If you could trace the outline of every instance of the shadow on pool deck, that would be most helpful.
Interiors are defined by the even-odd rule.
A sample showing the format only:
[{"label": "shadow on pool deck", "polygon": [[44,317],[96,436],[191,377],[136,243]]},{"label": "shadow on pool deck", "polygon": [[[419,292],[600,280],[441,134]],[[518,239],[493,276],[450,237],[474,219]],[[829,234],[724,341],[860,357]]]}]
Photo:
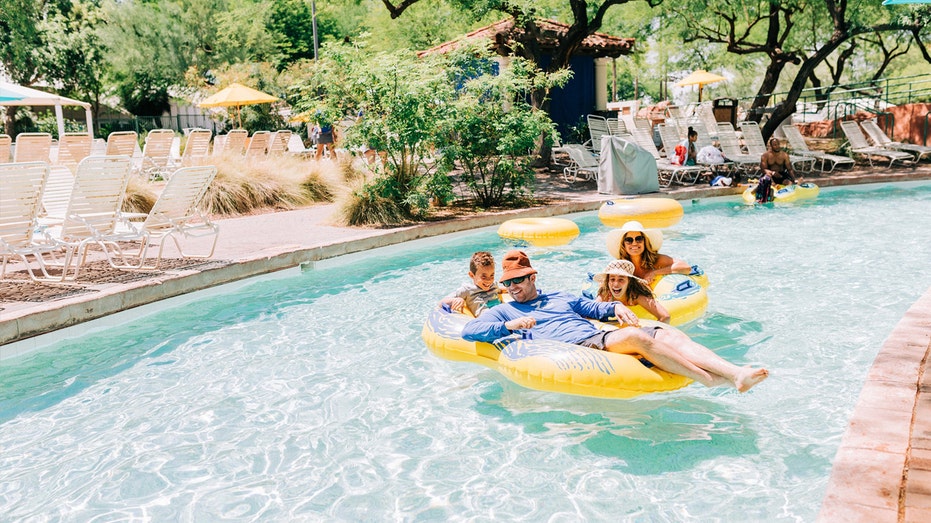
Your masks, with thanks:
[{"label": "shadow on pool deck", "polygon": [[[536,195],[553,203],[533,208],[461,217],[439,222],[383,229],[332,226],[333,205],[321,205],[298,210],[219,220],[221,236],[212,260],[169,260],[164,270],[127,275],[103,266],[92,267],[77,286],[43,286],[41,293],[27,292],[33,283],[3,282],[0,291],[0,363],[49,344],[40,335],[177,296],[329,258],[438,235],[496,225],[511,218],[551,216],[596,210],[611,196],[598,194],[594,182],[568,184],[552,173],[541,178]],[[871,370],[834,463],[831,479],[818,521],[931,521],[931,378],[924,375],[931,344],[931,289],[913,306],[885,342]],[[807,179],[822,187],[931,179],[931,165],[925,163],[916,168],[858,169]],[[685,186],[663,191],[664,195],[681,200],[740,194],[744,188],[713,188],[705,186]]]}]

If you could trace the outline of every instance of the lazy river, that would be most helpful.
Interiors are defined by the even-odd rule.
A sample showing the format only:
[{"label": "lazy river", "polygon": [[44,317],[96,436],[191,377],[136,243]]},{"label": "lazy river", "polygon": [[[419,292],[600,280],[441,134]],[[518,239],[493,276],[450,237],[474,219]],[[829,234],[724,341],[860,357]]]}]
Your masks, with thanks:
[{"label": "lazy river", "polygon": [[[523,389],[481,366],[442,360],[430,354],[419,337],[425,316],[438,299],[463,281],[471,252],[490,249],[499,261],[508,247],[491,228],[320,262],[314,267],[259,279],[229,292],[187,296],[180,305],[132,317],[123,325],[57,343],[47,350],[0,364],[0,520],[370,521],[522,520],[527,521],[813,521],[820,507],[833,459],[871,362],[902,314],[930,285],[931,182],[824,189],[817,200],[782,206],[744,206],[738,197],[687,203],[684,219],[666,233],[663,251],[702,266],[710,277],[708,314],[685,332],[733,362],[767,366],[772,377],[748,394],[693,385],[677,391],[622,400],[585,398]],[[539,272],[539,287],[579,291],[585,272],[597,272],[609,260],[603,243],[607,229],[592,213],[569,216],[582,232],[568,247],[526,248]]]}]

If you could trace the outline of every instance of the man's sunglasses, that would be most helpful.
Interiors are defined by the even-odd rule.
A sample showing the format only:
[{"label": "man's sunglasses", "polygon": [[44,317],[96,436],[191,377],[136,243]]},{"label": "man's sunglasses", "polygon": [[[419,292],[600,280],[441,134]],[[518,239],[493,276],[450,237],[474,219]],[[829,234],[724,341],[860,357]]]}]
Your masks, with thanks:
[{"label": "man's sunglasses", "polygon": [[629,236],[624,238],[624,243],[627,244],[639,243],[643,243],[644,240],[644,236],[640,235],[633,237]]},{"label": "man's sunglasses", "polygon": [[504,280],[500,283],[505,287],[508,287],[515,284],[520,284],[524,282],[529,276],[530,275],[524,276]]}]

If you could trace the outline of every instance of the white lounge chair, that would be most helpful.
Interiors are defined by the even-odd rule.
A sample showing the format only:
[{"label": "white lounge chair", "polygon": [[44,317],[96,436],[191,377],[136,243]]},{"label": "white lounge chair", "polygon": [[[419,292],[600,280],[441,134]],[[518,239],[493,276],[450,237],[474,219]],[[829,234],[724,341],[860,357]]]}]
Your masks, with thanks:
[{"label": "white lounge chair", "polygon": [[739,143],[736,132],[730,122],[717,122],[717,134],[721,150],[727,159],[735,164],[737,169],[750,176],[758,172],[761,161],[761,156],[753,154],[748,154],[743,152]]},{"label": "white lounge chair", "polygon": [[906,163],[910,164],[914,163],[914,157],[909,153],[884,149],[880,147],[870,145],[857,122],[852,120],[840,121],[841,128],[850,143],[852,152],[865,158],[871,167],[873,164],[873,157],[879,157],[889,159],[889,168],[896,162]]},{"label": "white lounge chair", "polygon": [[181,166],[187,167],[188,166],[202,165],[206,164],[209,158],[209,151],[212,135],[212,131],[207,129],[194,129],[189,132],[181,158]]},{"label": "white lounge chair", "polygon": [[[229,131],[224,135],[218,135],[215,139],[213,154],[243,154],[248,140],[248,131],[239,129]],[[221,147],[217,148],[217,142],[222,136],[225,137]]]},{"label": "white lounge chair", "polygon": [[870,138],[875,146],[887,149],[902,151],[915,155],[915,161],[919,161],[925,156],[931,155],[931,147],[894,141],[885,133],[874,119],[861,121],[860,125]]},{"label": "white lounge chair", "polygon": [[598,115],[589,114],[587,117],[587,122],[589,129],[590,140],[586,144],[591,152],[597,157],[600,153],[602,137],[611,134],[611,132],[606,118]]},{"label": "white lounge chair", "polygon": [[138,239],[138,234],[119,226],[125,222],[120,210],[131,173],[132,161],[128,155],[112,156],[91,156],[83,160],[78,166],[63,222],[43,231],[50,244],[60,247],[65,253],[62,261],[47,262],[48,265],[58,265],[61,269],[60,281],[75,280],[85,262],[90,247],[94,245],[101,247],[112,267],[118,265],[113,256],[123,256],[118,242]]},{"label": "white lounge chair", "polygon": [[11,162],[10,154],[12,147],[12,140],[10,136],[5,134],[0,134],[0,164],[7,163]]},{"label": "white lounge chair", "polygon": [[[830,173],[838,166],[847,166],[852,167],[856,164],[854,159],[844,156],[832,154],[820,151],[814,151],[809,149],[804,137],[795,125],[789,124],[781,127],[782,130],[789,144],[789,148],[798,155],[811,157],[820,162],[820,166],[819,170],[823,173]],[[830,163],[830,168],[826,168],[829,161]]]},{"label": "white lounge chair", "polygon": [[140,171],[150,179],[162,178],[167,179],[175,168],[178,160],[172,156],[172,143],[175,137],[173,129],[154,129],[147,133],[142,153]]},{"label": "white lounge chair", "polygon": [[607,118],[606,123],[611,135],[616,136],[630,135],[629,129],[624,121],[617,118]]},{"label": "white lounge chair", "polygon": [[714,114],[712,104],[711,102],[703,102],[696,107],[695,115],[697,118],[705,128],[711,139],[718,138],[718,123]]},{"label": "white lounge chair", "polygon": [[564,178],[568,183],[581,178],[585,180],[593,180],[597,178],[598,168],[598,158],[592,154],[588,148],[582,145],[576,144],[564,144],[563,149],[568,155],[570,159],[570,164],[563,169]]},{"label": "white lounge chair", "polygon": [[120,131],[108,134],[106,145],[106,156],[124,156],[133,157],[138,146],[138,136],[136,132],[132,131]]},{"label": "white lounge chair", "polygon": [[48,133],[22,133],[16,136],[13,161],[16,163],[35,162],[50,162],[50,154],[52,142],[52,136]]},{"label": "white lounge chair", "polygon": [[39,226],[46,227],[62,224],[67,213],[75,178],[74,172],[66,167],[62,166],[51,166],[48,181],[42,196],[42,211],[39,218]]},{"label": "white lounge chair", "polygon": [[[768,149],[758,123],[751,121],[740,122],[740,127],[743,133],[743,137],[749,154],[757,155],[761,158]],[[808,173],[813,170],[816,161],[814,157],[806,154],[789,154],[789,159],[794,169],[802,173]]]},{"label": "white lounge chair", "polygon": [[[46,185],[49,173],[49,165],[43,162],[5,163],[0,166],[0,259],[0,280],[5,279],[7,264],[12,259],[17,259],[23,262],[31,279],[35,281],[52,281],[58,279],[50,276],[46,269],[43,255],[57,248],[53,245],[35,242],[34,238],[42,195]],[[38,277],[30,263],[30,257],[37,262],[42,275]]]},{"label": "white lounge chair", "polygon": [[[675,148],[680,142],[677,130],[674,124],[670,125],[664,123],[655,125],[662,139],[664,153],[667,159],[671,162],[675,154]],[[713,172],[711,166],[699,164],[695,166],[685,166],[688,167],[698,167],[700,168],[687,171],[681,171],[679,182],[683,184],[693,184],[697,183],[705,176]]]},{"label": "white lounge chair", "polygon": [[251,138],[245,152],[246,158],[253,159],[266,158],[266,152],[268,148],[271,136],[270,131],[256,131]]},{"label": "white lounge chair", "polygon": [[666,158],[662,157],[653,140],[651,132],[642,128],[634,128],[632,135],[633,141],[638,145],[646,150],[653,156],[657,163],[659,182],[661,187],[668,187],[674,183],[685,184],[684,180],[695,180],[700,176],[705,169],[700,166],[684,166],[673,164]]},{"label": "white lounge chair", "polygon": [[57,163],[66,167],[74,171],[79,163],[85,158],[90,156],[93,140],[89,133],[65,133],[59,138],[58,156]]},{"label": "white lounge chair", "polygon": [[280,130],[272,133],[267,150],[267,155],[271,156],[276,155],[282,155],[288,151],[288,142],[292,135],[292,131],[288,130]]},{"label": "white lounge chair", "polygon": [[[123,269],[139,269],[152,270],[157,269],[161,260],[166,240],[170,237],[183,258],[208,258],[213,255],[218,237],[219,229],[199,208],[217,172],[216,166],[195,166],[178,169],[171,177],[143,222],[137,226],[133,223],[132,228],[142,242],[138,251],[126,256],[134,261],[117,266]],[[180,238],[204,237],[213,236],[211,247],[206,254],[192,254],[185,251]],[[149,261],[149,251],[154,245],[158,246],[154,260]]]},{"label": "white lounge chair", "polygon": [[307,156],[314,155],[316,150],[315,147],[305,148],[300,136],[297,134],[292,133],[288,142],[288,153],[301,156]]}]

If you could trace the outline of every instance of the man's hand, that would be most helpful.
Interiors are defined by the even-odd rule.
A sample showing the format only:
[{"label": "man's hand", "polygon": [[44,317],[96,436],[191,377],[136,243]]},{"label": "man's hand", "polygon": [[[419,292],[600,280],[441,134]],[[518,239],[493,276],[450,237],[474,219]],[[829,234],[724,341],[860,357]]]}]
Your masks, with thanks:
[{"label": "man's hand", "polygon": [[640,323],[639,319],[629,308],[619,303],[615,307],[615,316],[617,317],[620,324],[626,324],[632,326],[639,327]]},{"label": "man's hand", "polygon": [[505,322],[505,326],[508,330],[513,331],[525,329],[531,329],[536,325],[536,321],[533,317],[527,316]]}]

